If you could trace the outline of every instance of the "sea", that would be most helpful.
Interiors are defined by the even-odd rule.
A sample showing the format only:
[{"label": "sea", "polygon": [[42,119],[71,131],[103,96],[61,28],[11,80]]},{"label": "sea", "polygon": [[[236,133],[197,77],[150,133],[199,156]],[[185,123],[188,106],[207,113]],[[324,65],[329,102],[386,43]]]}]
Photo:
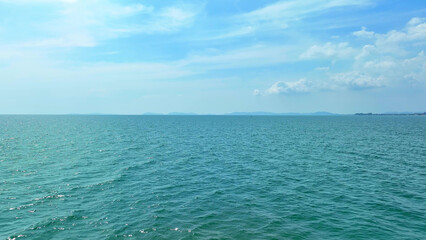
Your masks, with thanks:
[{"label": "sea", "polygon": [[0,239],[92,239],[345,239],[426,240],[426,116],[165,116],[73,115],[0,115]]}]

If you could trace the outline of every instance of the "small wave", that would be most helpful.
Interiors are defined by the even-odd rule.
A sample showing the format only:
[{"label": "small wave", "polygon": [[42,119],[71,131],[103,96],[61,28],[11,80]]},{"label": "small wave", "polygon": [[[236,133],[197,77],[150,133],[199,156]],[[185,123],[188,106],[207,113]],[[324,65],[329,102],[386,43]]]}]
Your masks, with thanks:
[{"label": "small wave", "polygon": [[17,238],[21,238],[26,236],[24,235],[18,235],[16,236],[11,236],[6,239],[9,240],[16,240]]},{"label": "small wave", "polygon": [[66,196],[64,195],[47,195],[49,196],[39,197],[41,198],[36,198],[17,207],[10,207],[9,210],[11,211],[16,210],[20,210],[32,207],[34,207],[44,202],[43,200],[54,199],[58,199],[63,198]]},{"label": "small wave", "polygon": [[122,175],[119,175],[119,176],[112,179],[106,180],[99,182],[94,183],[86,185],[81,185],[73,187],[69,190],[72,192],[82,189],[89,188],[93,188],[108,185],[112,184],[118,181],[122,178]]},{"label": "small wave", "polygon": [[51,195],[47,196],[39,198],[33,199],[36,201],[38,201],[48,199],[56,199],[65,197],[65,195]]}]

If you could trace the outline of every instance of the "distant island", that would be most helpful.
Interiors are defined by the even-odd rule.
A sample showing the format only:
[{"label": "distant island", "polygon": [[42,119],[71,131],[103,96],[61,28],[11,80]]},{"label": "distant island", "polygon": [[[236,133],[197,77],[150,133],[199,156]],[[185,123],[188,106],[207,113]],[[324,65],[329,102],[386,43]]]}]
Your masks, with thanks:
[{"label": "distant island", "polygon": [[376,115],[382,115],[380,116],[387,115],[391,115],[396,116],[394,115],[411,116],[426,116],[426,112],[420,113],[416,113],[405,112],[401,113],[355,113],[355,115],[365,116]]},{"label": "distant island", "polygon": [[194,113],[174,112],[165,114],[148,112],[143,114],[144,115],[179,115],[183,116],[192,115],[218,115],[218,116],[222,115],[229,116],[322,116],[341,115],[339,114],[338,114],[327,112],[302,113],[291,112],[287,113],[262,112],[235,112],[220,114],[200,114]]},{"label": "distant island", "polygon": [[283,113],[263,112],[234,112],[230,113],[223,114],[225,115],[241,115],[245,116],[247,115],[254,116],[252,115],[263,116],[321,116],[340,115],[338,114],[328,112],[324,112],[304,113],[299,113],[295,112]]}]

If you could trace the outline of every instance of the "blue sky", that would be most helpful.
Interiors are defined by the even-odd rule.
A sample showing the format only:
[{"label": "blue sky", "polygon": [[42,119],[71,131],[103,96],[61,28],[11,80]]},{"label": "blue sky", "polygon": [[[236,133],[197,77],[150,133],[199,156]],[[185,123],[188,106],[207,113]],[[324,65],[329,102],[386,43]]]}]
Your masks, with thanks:
[{"label": "blue sky", "polygon": [[138,0],[0,0],[0,113],[99,113],[138,114],[146,112],[168,113],[173,112],[216,113],[259,111],[282,112],[304,112],[327,111],[339,113],[404,111],[426,111],[426,2],[422,0],[415,1],[377,0],[292,0],[283,1],[261,0],[196,0],[190,1]]}]

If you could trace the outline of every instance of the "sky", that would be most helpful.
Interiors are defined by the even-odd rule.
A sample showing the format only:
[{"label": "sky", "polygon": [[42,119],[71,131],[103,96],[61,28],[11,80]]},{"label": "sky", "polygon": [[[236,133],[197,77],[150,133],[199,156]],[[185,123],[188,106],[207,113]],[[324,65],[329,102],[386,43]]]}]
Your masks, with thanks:
[{"label": "sky", "polygon": [[57,114],[80,113],[131,114],[181,112],[204,114],[217,114],[233,112],[310,112],[325,111],[337,113],[376,112],[426,112],[426,1],[420,0],[196,0],[189,1],[159,0],[0,0],[0,114]]}]

